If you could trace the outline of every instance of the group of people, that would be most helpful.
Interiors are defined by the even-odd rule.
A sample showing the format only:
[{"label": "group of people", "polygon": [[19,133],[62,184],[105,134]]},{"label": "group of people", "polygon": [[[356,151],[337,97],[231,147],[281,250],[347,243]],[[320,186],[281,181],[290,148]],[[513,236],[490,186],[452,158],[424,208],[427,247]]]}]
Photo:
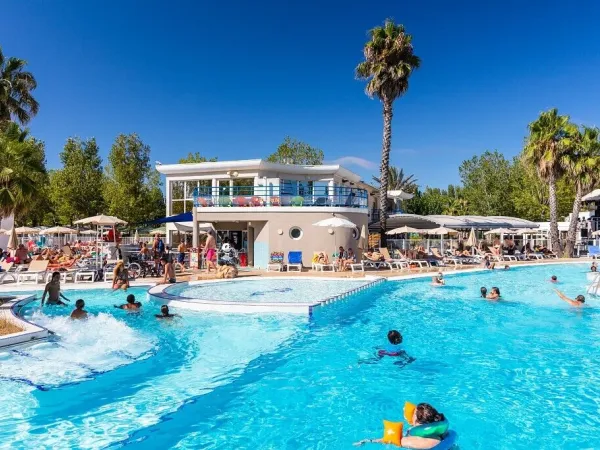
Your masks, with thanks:
[{"label": "group of people", "polygon": [[[333,264],[337,267],[338,271],[343,271],[348,270],[351,264],[355,264],[357,260],[355,252],[352,248],[345,249],[341,245],[333,256]],[[315,255],[313,262],[326,265],[332,264],[326,252],[320,252]]]},{"label": "group of people", "polygon": [[[55,272],[52,277],[50,282],[47,283],[41,300],[41,306],[47,305],[58,306],[64,306],[68,305],[63,301],[72,302],[60,291],[60,272]],[[126,296],[126,303],[119,305],[114,305],[114,307],[132,312],[139,312],[142,306],[141,302],[137,301],[133,293]],[[69,316],[73,319],[87,319],[88,313],[85,309],[85,302],[82,298],[75,301],[75,308]],[[167,305],[161,305],[161,313],[154,316],[159,319],[176,317],[178,315],[170,313]]]}]

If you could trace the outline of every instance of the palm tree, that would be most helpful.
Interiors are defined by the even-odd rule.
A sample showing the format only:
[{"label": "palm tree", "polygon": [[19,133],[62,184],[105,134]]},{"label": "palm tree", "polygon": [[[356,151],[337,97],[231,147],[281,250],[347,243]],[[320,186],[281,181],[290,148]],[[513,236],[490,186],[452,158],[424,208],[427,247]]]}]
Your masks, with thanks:
[{"label": "palm tree", "polygon": [[558,229],[556,186],[556,182],[563,175],[564,167],[561,163],[561,158],[570,142],[570,138],[577,133],[577,127],[570,122],[569,115],[558,115],[558,110],[555,108],[545,112],[542,112],[537,120],[528,124],[529,134],[526,140],[523,156],[525,162],[536,167],[539,177],[549,185],[550,229],[549,237],[552,250],[557,254],[561,252]]},{"label": "palm tree", "polygon": [[43,162],[39,157],[39,150],[33,140],[11,139],[12,132],[11,127],[4,133],[0,133],[0,216],[7,216],[13,214],[17,209],[21,213],[28,209],[34,196],[40,187],[37,182],[46,171]]},{"label": "palm tree", "polygon": [[[390,166],[388,169],[388,190],[401,190],[408,193],[414,193],[417,187],[417,181],[412,174],[407,176],[405,176],[402,168],[398,168],[394,166]],[[373,175],[372,179],[377,185],[381,185],[381,179]]]},{"label": "palm tree", "polygon": [[[412,36],[406,33],[403,24],[396,25],[391,19],[387,19],[382,27],[376,27],[369,31],[370,40],[364,45],[364,61],[357,66],[355,72],[358,79],[367,80],[365,91],[370,98],[376,97],[383,103],[383,134],[382,153],[380,171],[380,209],[385,212],[387,208],[388,174],[391,145],[391,129],[393,113],[393,102],[407,91],[409,78],[413,71],[420,66],[420,58],[413,53]],[[384,212],[380,218],[381,230],[381,245],[385,246],[386,216]]]},{"label": "palm tree", "polygon": [[24,60],[13,57],[5,57],[0,46],[0,129],[4,128],[13,116],[23,125],[27,124],[37,113],[39,108],[39,104],[32,95],[32,91],[36,89],[37,85],[36,81],[32,73],[23,69],[28,63]]},{"label": "palm tree", "polygon": [[575,186],[576,190],[571,219],[568,230],[564,256],[572,258],[575,244],[578,220],[582,199],[584,189],[589,189],[600,181],[600,173],[598,169],[600,166],[600,130],[596,128],[583,127],[583,130],[575,135],[572,141],[569,151],[565,151],[561,159],[561,163],[567,175],[575,181]]}]

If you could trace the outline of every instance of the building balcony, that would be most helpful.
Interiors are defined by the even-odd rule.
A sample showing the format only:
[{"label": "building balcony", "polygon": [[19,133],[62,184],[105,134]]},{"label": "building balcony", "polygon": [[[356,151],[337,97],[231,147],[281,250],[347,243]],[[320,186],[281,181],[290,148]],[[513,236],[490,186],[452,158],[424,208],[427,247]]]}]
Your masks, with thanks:
[{"label": "building balcony", "polygon": [[295,189],[295,185],[291,187],[267,186],[243,186],[199,187],[194,190],[193,201],[194,206],[201,208],[222,207],[242,208],[247,207],[264,207],[268,208],[289,207],[331,207],[368,209],[368,193],[365,189],[335,186],[314,186],[302,189]]}]

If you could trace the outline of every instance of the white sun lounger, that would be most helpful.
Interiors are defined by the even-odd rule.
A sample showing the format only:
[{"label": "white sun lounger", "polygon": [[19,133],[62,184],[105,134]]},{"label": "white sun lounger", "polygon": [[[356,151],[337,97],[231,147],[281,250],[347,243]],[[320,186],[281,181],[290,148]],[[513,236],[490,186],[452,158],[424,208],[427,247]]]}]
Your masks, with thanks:
[{"label": "white sun lounger", "polygon": [[6,281],[11,280],[16,283],[16,274],[17,272],[12,271],[14,263],[10,263],[2,262],[0,265],[2,269],[0,273],[0,284],[2,284]]},{"label": "white sun lounger", "polygon": [[40,278],[43,280],[48,268],[49,260],[34,260],[28,266],[27,270],[18,272],[17,279],[17,283],[22,284],[37,284]]}]

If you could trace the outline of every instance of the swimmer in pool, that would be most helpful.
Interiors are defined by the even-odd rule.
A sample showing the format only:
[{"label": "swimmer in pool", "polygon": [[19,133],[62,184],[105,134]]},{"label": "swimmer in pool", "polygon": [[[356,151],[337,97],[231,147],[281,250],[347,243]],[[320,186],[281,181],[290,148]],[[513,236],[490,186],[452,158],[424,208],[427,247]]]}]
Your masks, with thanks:
[{"label": "swimmer in pool", "polygon": [[574,299],[572,299],[566,296],[561,292],[557,289],[554,289],[558,296],[564,301],[568,303],[572,306],[579,307],[583,307],[585,303],[585,298],[583,295],[579,295]]},{"label": "swimmer in pool", "polygon": [[154,316],[158,319],[168,319],[176,317],[180,317],[179,316],[178,314],[173,314],[169,313],[169,309],[167,305],[162,305],[161,308],[161,314],[157,314]]},{"label": "swimmer in pool", "polygon": [[596,262],[593,262],[590,268],[590,271],[593,272],[597,272],[597,266]]},{"label": "swimmer in pool", "polygon": [[51,277],[51,281],[46,284],[44,292],[41,301],[41,305],[43,308],[45,300],[47,294],[48,298],[47,305],[60,305],[65,306],[66,304],[60,300],[61,297],[68,302],[71,302],[60,291],[60,272],[54,272]]},{"label": "swimmer in pool", "polygon": [[555,283],[559,282],[558,281],[557,277],[556,275],[552,275],[550,281],[550,282]]},{"label": "swimmer in pool", "polygon": [[486,297],[486,299],[494,300],[498,300],[499,299],[501,295],[498,287],[492,287],[489,294]]},{"label": "swimmer in pool", "polygon": [[504,270],[510,270],[510,266],[509,265],[505,265],[504,268]]},{"label": "swimmer in pool", "polygon": [[389,343],[385,348],[386,349],[379,350],[378,355],[383,356],[387,355],[390,356],[396,356],[402,351],[401,345],[403,341],[403,338],[400,332],[396,330],[390,330],[387,335]]},{"label": "swimmer in pool", "polygon": [[115,309],[116,308],[132,311],[139,311],[142,305],[141,303],[136,301],[135,297],[133,294],[129,294],[126,299],[127,303],[126,304],[118,305],[114,305]]},{"label": "swimmer in pool", "polygon": [[480,290],[481,296],[482,298],[486,298],[487,296],[487,288],[485,287],[481,287]]},{"label": "swimmer in pool", "polygon": [[[412,418],[413,426],[424,425],[444,421],[446,417],[441,413],[440,413],[432,406],[426,403],[420,403],[416,408]],[[433,435],[429,437],[412,436],[408,435],[401,438],[401,444],[402,448],[421,449],[431,449],[439,445],[442,440],[442,435]],[[353,444],[355,446],[361,446],[367,443],[383,443],[383,439],[366,439]]]},{"label": "swimmer in pool", "polygon": [[432,277],[432,285],[437,286],[443,286],[445,285],[445,281],[441,272],[439,272],[437,276]]},{"label": "swimmer in pool", "polygon": [[85,319],[88,317],[87,313],[83,308],[85,307],[85,303],[83,299],[78,299],[75,304],[75,308],[70,315],[71,319]]}]

